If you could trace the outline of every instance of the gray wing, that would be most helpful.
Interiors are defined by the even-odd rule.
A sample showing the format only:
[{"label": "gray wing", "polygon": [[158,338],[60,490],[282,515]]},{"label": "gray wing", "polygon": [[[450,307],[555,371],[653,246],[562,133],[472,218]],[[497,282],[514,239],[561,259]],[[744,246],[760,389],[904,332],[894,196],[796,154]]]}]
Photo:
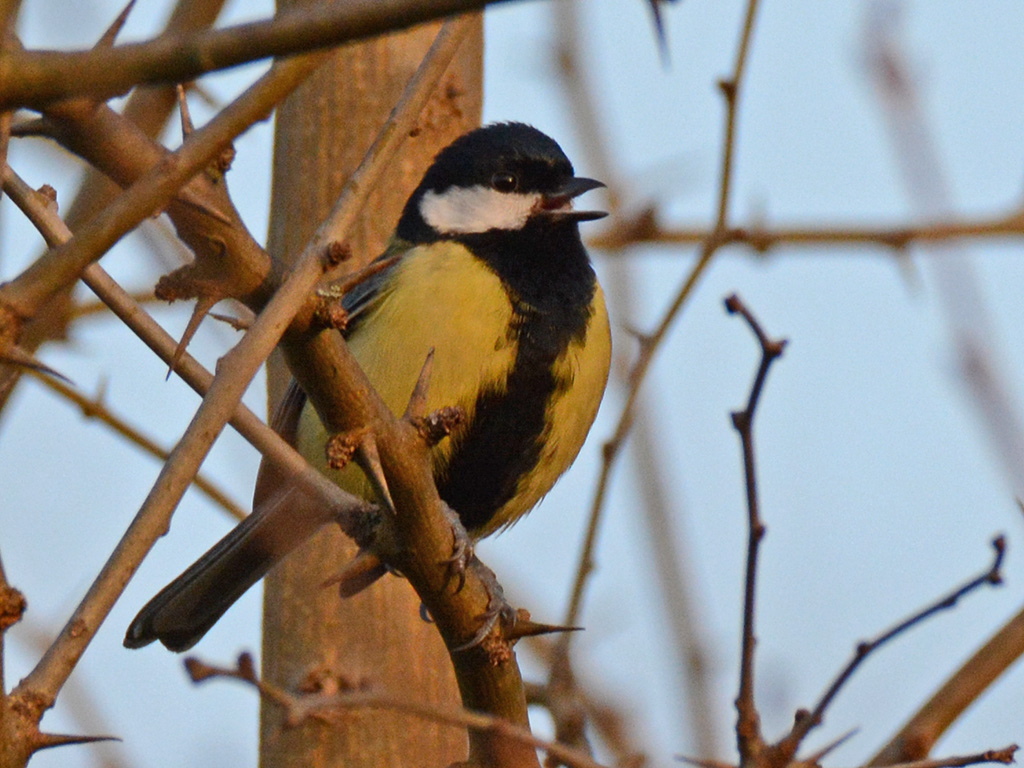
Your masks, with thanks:
[{"label": "gray wing", "polygon": [[[332,519],[326,511],[288,503],[288,477],[264,460],[261,464],[254,496],[254,511],[182,574],[159,593],[141,610],[127,630],[124,646],[138,648],[158,639],[171,650],[182,651],[194,645],[238,598],[286,555]],[[396,263],[352,288],[342,299],[342,305],[350,313],[346,334],[350,334],[379,297]],[[272,427],[294,447],[306,396],[296,382],[292,381],[271,422]],[[395,240],[378,261],[400,253],[405,244]],[[366,586],[383,574],[385,570],[378,566],[365,579]]]},{"label": "gray wing", "polygon": [[[350,335],[382,295],[382,289],[400,263],[400,258],[386,268],[358,284],[346,293],[342,299],[342,305],[348,314],[348,322],[344,335]],[[373,263],[374,264],[390,259],[408,250],[410,245],[401,241],[395,240],[389,246]]]}]

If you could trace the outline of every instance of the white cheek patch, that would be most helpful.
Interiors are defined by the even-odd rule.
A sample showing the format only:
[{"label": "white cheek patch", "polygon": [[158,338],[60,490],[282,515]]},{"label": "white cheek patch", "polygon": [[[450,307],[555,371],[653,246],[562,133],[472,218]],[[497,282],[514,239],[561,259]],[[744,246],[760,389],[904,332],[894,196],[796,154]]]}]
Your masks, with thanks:
[{"label": "white cheek patch", "polygon": [[525,225],[532,212],[539,206],[540,198],[539,194],[503,193],[488,187],[480,185],[468,188],[452,187],[441,193],[429,191],[421,198],[420,212],[425,222],[438,232],[445,234],[462,234],[481,233],[491,230],[519,230]]}]

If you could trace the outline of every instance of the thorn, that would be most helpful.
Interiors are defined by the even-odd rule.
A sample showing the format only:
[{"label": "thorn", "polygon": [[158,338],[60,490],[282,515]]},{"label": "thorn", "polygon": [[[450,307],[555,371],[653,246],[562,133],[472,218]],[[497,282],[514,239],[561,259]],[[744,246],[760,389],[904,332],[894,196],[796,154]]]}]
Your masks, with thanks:
[{"label": "thorn", "polygon": [[817,764],[837,748],[859,732],[859,728],[854,728],[835,739],[807,758],[801,761],[812,765]]},{"label": "thorn", "polygon": [[624,332],[629,336],[635,339],[642,347],[649,343],[650,336],[651,335],[632,324],[624,323],[621,326]]},{"label": "thorn", "polygon": [[181,204],[193,209],[204,215],[206,215],[218,222],[226,225],[231,226],[235,223],[228,215],[198,200],[191,198],[186,190],[184,195],[180,195],[175,198],[174,203]]},{"label": "thorn", "polygon": [[253,320],[251,317],[236,317],[223,314],[210,312],[209,315],[210,317],[226,324],[236,331],[244,331],[251,327]]},{"label": "thorn", "polygon": [[354,558],[337,574],[323,581],[320,586],[324,588],[338,586],[340,596],[345,599],[355,596],[373,584],[387,573],[387,568],[377,555],[367,550],[360,550]]},{"label": "thorn", "polygon": [[505,639],[511,642],[526,637],[538,636],[548,634],[583,631],[584,627],[559,625],[535,622],[529,619],[528,613],[525,619],[519,618],[514,625],[505,633]]},{"label": "thorn", "polygon": [[130,0],[120,13],[99,39],[94,48],[107,48],[112,47],[117,37],[122,30],[135,4],[135,0]]},{"label": "thorn", "polygon": [[200,296],[197,301],[185,330],[172,356],[166,378],[168,380],[186,351],[188,345],[194,336],[199,326],[212,307],[221,300],[221,297],[207,296]]},{"label": "thorn", "polygon": [[185,88],[180,84],[176,84],[176,92],[178,101],[182,134],[183,140],[188,138],[194,131],[194,125],[191,118],[186,95]]},{"label": "thorn", "polygon": [[11,137],[18,138],[43,137],[49,137],[53,135],[53,122],[44,117],[21,121],[12,125],[9,132]]},{"label": "thorn", "polygon": [[29,353],[16,345],[12,345],[5,350],[0,352],[0,363],[6,363],[24,368],[54,377],[72,386],[72,380],[50,367],[39,361]]},{"label": "thorn", "polygon": [[367,431],[363,437],[359,446],[359,450],[362,457],[361,465],[374,487],[384,506],[393,514],[397,514],[394,502],[389,490],[380,459],[375,439],[371,432]]},{"label": "thorn", "polygon": [[37,752],[44,749],[63,746],[84,744],[108,741],[116,741],[121,742],[120,738],[112,736],[85,736],[58,734],[37,733],[32,739],[32,751]]},{"label": "thorn", "polygon": [[435,350],[432,346],[428,352],[409,400],[403,418],[410,422],[426,415],[426,404],[433,364]]}]

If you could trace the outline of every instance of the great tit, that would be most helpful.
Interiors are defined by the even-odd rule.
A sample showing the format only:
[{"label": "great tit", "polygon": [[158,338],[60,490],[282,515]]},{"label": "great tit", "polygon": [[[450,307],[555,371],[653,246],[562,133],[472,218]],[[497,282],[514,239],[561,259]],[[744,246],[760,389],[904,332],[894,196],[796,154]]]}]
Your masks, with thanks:
[{"label": "great tit", "polygon": [[[429,350],[435,350],[427,400],[427,410],[459,405],[466,416],[458,427],[432,449],[433,472],[440,497],[456,512],[472,538],[477,539],[514,524],[544,496],[577,456],[598,410],[609,372],[611,345],[606,303],[578,231],[578,223],[603,217],[603,212],[573,209],[573,199],[604,184],[574,175],[574,167],[554,139],[523,123],[499,123],[470,131],[440,152],[408,200],[383,259],[398,257],[394,264],[348,293],[342,301],[349,315],[346,342],[380,396],[393,412],[403,412]],[[262,510],[258,508],[189,569],[153,598],[130,624],[123,644],[134,649],[158,639],[173,651],[192,647],[243,592],[327,520],[290,520],[287,508]],[[370,484],[355,465],[338,472],[324,466],[325,430],[303,393],[293,384],[277,424],[306,458],[348,491],[372,500]]]}]

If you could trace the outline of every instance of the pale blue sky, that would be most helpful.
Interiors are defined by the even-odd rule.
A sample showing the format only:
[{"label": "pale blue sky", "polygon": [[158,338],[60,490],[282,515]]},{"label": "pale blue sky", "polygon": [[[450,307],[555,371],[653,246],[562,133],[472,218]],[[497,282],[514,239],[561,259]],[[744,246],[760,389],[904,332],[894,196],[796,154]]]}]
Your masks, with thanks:
[{"label": "pale blue sky", "polygon": [[[870,248],[778,250],[762,261],[728,248],[709,271],[661,351],[645,394],[688,557],[710,653],[725,757],[731,757],[745,521],[739,450],[727,413],[743,405],[758,353],[746,326],[723,312],[722,297],[738,290],[772,334],[791,339],[785,355],[771,373],[757,424],[763,511],[767,525],[759,606],[759,667],[765,729],[774,736],[789,724],[794,708],[811,704],[860,639],[874,635],[987,565],[990,535],[1005,530],[1010,546],[1003,589],[982,592],[871,658],[830,711],[816,746],[859,726],[831,764],[852,765],[869,756],[939,682],[1022,605],[1021,518],[1011,485],[961,382],[926,253],[913,251],[913,271],[901,272],[886,252]],[[733,207],[738,224],[760,217],[774,224],[874,224],[905,222],[918,211],[907,197],[879,103],[864,70],[864,33],[871,2],[762,2],[740,114]],[[721,140],[722,106],[715,83],[732,65],[743,2],[688,0],[665,9],[672,67],[661,68],[643,1],[595,0],[585,5],[589,76],[600,97],[603,125],[629,202],[658,202],[671,222],[693,226],[711,221]],[[31,628],[51,631],[63,622],[148,490],[158,467],[31,383],[21,389],[0,430],[0,547],[9,578],[29,596]],[[977,3],[903,3],[906,50],[957,209],[967,215],[997,214],[1019,203],[1024,175],[1024,8],[1008,0]],[[130,766],[247,765],[255,760],[256,702],[251,691],[225,683],[192,688],[177,658],[157,647],[129,653],[119,646],[125,625],[143,601],[227,530],[225,519],[190,492],[165,540],[159,542],[72,679],[96,692],[95,708],[124,743],[113,748]],[[637,482],[627,461],[617,473],[578,645],[580,669],[631,712],[655,767],[694,749],[657,592],[653,592]],[[578,465],[526,522],[480,548],[509,591],[540,620],[560,619],[603,441],[614,424],[623,392],[616,381]],[[550,8],[537,2],[508,4],[488,15],[486,118],[530,121],[559,140],[582,173],[591,173],[554,73]],[[90,391],[104,378],[116,408],[169,445],[181,434],[197,401],[139,343],[108,320],[84,323],[68,347],[47,349],[44,359]],[[1018,243],[966,244],[994,329],[989,340],[1019,407],[1024,389],[1024,268]],[[972,709],[936,752],[971,752],[1022,740],[1022,671],[1017,667]],[[637,248],[624,264],[639,288],[634,310],[611,309],[617,329],[651,327],[694,260],[692,248]],[[101,1],[73,4],[40,0],[26,4],[25,43],[48,47],[89,45],[117,11]],[[266,231],[268,125],[260,125],[240,141],[230,184],[253,232]],[[252,591],[196,649],[215,662],[258,647],[259,591]],[[207,469],[241,501],[248,500],[257,458],[230,432],[218,444]],[[74,186],[59,155],[18,141],[11,162],[32,184],[52,183],[66,202]],[[1,278],[36,251],[34,235],[3,203]],[[17,681],[37,654],[25,628],[12,630],[7,679]],[[129,284],[144,277],[130,241],[103,262]],[[33,766],[96,766],[91,747],[40,754]],[[128,32],[142,36],[163,18],[163,2],[141,1]],[[201,331],[195,347],[209,363],[234,337],[224,328]],[[213,92],[227,99],[254,76],[251,68],[212,79]],[[54,731],[82,731],[60,703],[45,724]],[[184,326],[187,308],[157,310],[174,334]],[[623,367],[635,350],[622,332],[616,343]],[[46,494],[24,480],[27,470],[45,474]],[[603,279],[612,280],[608,260],[594,254]],[[269,13],[265,3],[250,3],[245,17]]]}]

